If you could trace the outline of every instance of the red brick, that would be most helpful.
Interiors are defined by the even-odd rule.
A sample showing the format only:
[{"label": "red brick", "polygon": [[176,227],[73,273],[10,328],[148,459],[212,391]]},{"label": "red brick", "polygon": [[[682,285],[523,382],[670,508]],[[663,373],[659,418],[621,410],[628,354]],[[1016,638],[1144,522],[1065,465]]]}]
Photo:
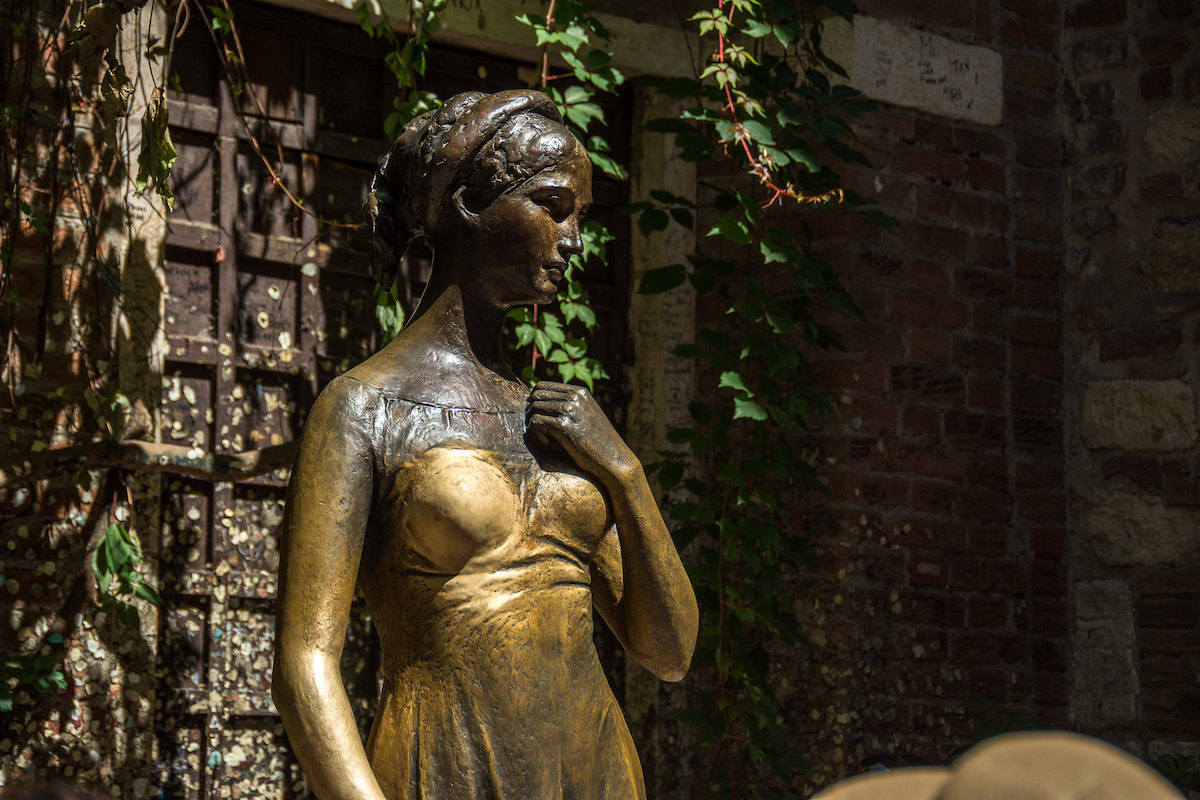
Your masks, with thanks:
[{"label": "red brick", "polygon": [[925,442],[893,442],[888,446],[887,459],[887,468],[893,472],[928,477],[956,477],[962,474],[966,467],[966,460],[963,454],[949,450],[943,445]]},{"label": "red brick", "polygon": [[909,560],[908,569],[908,577],[909,585],[916,587],[921,586],[930,586],[945,587],[947,583],[947,563],[944,557],[923,553],[913,553]]},{"label": "red brick", "polygon": [[1018,277],[1040,279],[1056,277],[1059,273],[1061,268],[1061,256],[1053,249],[1031,247],[1018,245],[1014,248],[1015,258],[1015,273]]},{"label": "red brick", "polygon": [[1006,76],[1009,81],[1019,84],[1052,91],[1056,88],[1058,82],[1059,66],[1058,60],[1041,54],[1021,53],[1013,53],[1008,56],[1006,67]]},{"label": "red brick", "polygon": [[1172,22],[1181,22],[1188,19],[1195,11],[1195,7],[1194,0],[1157,0],[1157,8],[1160,15],[1166,20]]},{"label": "red brick", "polygon": [[902,423],[900,427],[900,434],[907,436],[916,436],[934,438],[940,438],[942,434],[942,410],[934,407],[916,404],[905,405],[902,414]]},{"label": "red brick", "polygon": [[1059,308],[1059,300],[1060,294],[1057,282],[1040,280],[1018,280],[1014,285],[1014,305],[1031,310],[1052,311]]},{"label": "red brick", "polygon": [[1025,592],[1026,584],[1023,566],[1017,561],[1007,558],[982,558],[969,554],[963,557],[953,559],[951,563],[951,585],[979,592],[996,592],[1012,595],[1020,595]]},{"label": "red brick", "polygon": [[897,428],[897,407],[891,400],[886,401],[874,396],[854,396],[851,403],[842,407],[842,416],[848,420],[858,420],[859,430],[865,432],[894,432]]},{"label": "red brick", "polygon": [[948,125],[921,116],[914,119],[914,141],[939,150],[948,151],[954,150],[954,129]]},{"label": "red brick", "polygon": [[1166,33],[1144,36],[1139,43],[1139,48],[1147,63],[1155,66],[1172,64],[1188,51],[1191,43],[1189,37],[1179,33],[1167,34]]},{"label": "red brick", "polygon": [[1200,604],[1195,597],[1155,597],[1140,599],[1137,605],[1137,617],[1139,626],[1159,628],[1168,627],[1192,627],[1200,625]]},{"label": "red brick", "polygon": [[952,285],[950,273],[946,266],[936,262],[924,260],[914,260],[911,269],[911,281],[914,287],[926,289],[934,293],[946,295],[952,293]]},{"label": "red brick", "polygon": [[1168,354],[1175,351],[1180,345],[1182,338],[1181,326],[1177,323],[1162,323],[1134,326],[1108,330],[1103,333],[1100,340],[1099,358],[1103,361]]},{"label": "red brick", "polygon": [[1174,506],[1200,506],[1200,481],[1192,477],[1185,478],[1165,478],[1164,483],[1164,499],[1167,505]]},{"label": "red brick", "polygon": [[1005,170],[1004,165],[987,162],[977,159],[971,159],[967,164],[968,180],[972,188],[978,191],[1004,196],[1007,186]]},{"label": "red brick", "polygon": [[1003,417],[991,414],[974,413],[960,409],[953,409],[946,412],[945,419],[946,437],[958,446],[985,446],[1002,447],[1006,438],[1006,422]]},{"label": "red brick", "polygon": [[857,118],[855,125],[885,132],[888,136],[902,141],[911,142],[914,137],[914,125],[915,115],[913,111],[883,107],[863,114]]},{"label": "red brick", "polygon": [[1016,462],[1015,466],[1016,470],[1016,486],[1023,488],[1035,488],[1043,490],[1056,489],[1062,489],[1065,483],[1065,470],[1061,461],[1053,460],[1049,461],[1039,459]]},{"label": "red brick", "polygon": [[[1070,692],[1067,675],[1060,672],[1035,672],[1033,677],[1034,683],[1033,701],[1038,709],[1039,722],[1053,728],[1067,728],[1065,710],[1070,696]],[[1057,705],[1061,710],[1056,714],[1050,710]]]},{"label": "red brick", "polygon": [[962,328],[967,321],[966,307],[960,302],[944,298],[925,295],[905,294],[896,294],[893,299],[893,318],[905,324],[914,326],[931,327],[952,330]]},{"label": "red brick", "polygon": [[969,485],[1003,489],[1007,488],[1009,467],[1007,457],[1000,454],[989,454],[977,450],[970,453],[971,467],[967,473],[966,478]]},{"label": "red brick", "polygon": [[993,133],[961,126],[954,128],[955,146],[960,153],[970,156],[982,156],[1003,157],[1006,153],[1006,149],[1003,139]]},{"label": "red brick", "polygon": [[1017,495],[1020,517],[1024,520],[1042,523],[1061,523],[1066,519],[1065,496],[1060,491],[1044,491],[1018,490]]},{"label": "red brick", "polygon": [[1010,537],[1008,529],[1003,527],[980,525],[973,525],[969,530],[970,553],[977,558],[1004,558],[1010,554],[1009,541]]},{"label": "red brick", "polygon": [[1016,227],[1014,233],[1016,239],[1028,242],[1033,242],[1049,244],[1057,244],[1062,239],[1061,218],[1052,209],[1041,203],[1019,203],[1014,205],[1016,210]]},{"label": "red brick", "polygon": [[1000,340],[1006,340],[1008,330],[1007,309],[998,305],[977,303],[972,310],[972,330],[975,335]]},{"label": "red brick", "polygon": [[[961,523],[915,518],[910,520],[900,520],[893,524],[889,540],[906,548],[947,552],[964,552],[967,548],[967,538],[966,527]],[[932,621],[928,617],[919,621]]]},{"label": "red brick", "polygon": [[864,550],[860,557],[862,564],[862,573],[865,578],[884,585],[898,585],[903,583],[906,573],[905,554],[901,551],[894,549],[871,548]]},{"label": "red brick", "polygon": [[915,222],[910,222],[901,226],[899,231],[901,242],[915,252],[938,256],[955,261],[965,261],[969,252],[969,238],[966,232],[952,228]]},{"label": "red brick", "polygon": [[906,272],[905,259],[899,254],[881,249],[868,249],[861,253],[858,260],[859,268],[865,276],[886,280],[893,279],[904,279]]},{"label": "red brick", "polygon": [[915,201],[916,211],[919,216],[927,219],[931,217],[946,218],[954,216],[954,192],[949,188],[937,185],[916,185],[915,190]]},{"label": "red brick", "polygon": [[1017,315],[1012,321],[1012,341],[1016,344],[1057,349],[1061,343],[1062,333],[1062,324],[1056,317],[1051,319],[1026,315]]},{"label": "red brick", "polygon": [[1153,174],[1143,178],[1140,184],[1140,192],[1143,199],[1150,200],[1158,200],[1179,197],[1183,192],[1183,183],[1181,174],[1177,171],[1170,171]]},{"label": "red brick", "polygon": [[957,295],[962,297],[986,300],[999,303],[1005,303],[1011,298],[1013,283],[1012,279],[1006,274],[990,269],[960,269],[955,271],[955,277],[954,281]]},{"label": "red brick", "polygon": [[1054,49],[1057,37],[1057,28],[1052,22],[1035,19],[1007,17],[999,20],[997,29],[999,41],[1007,47],[1029,49],[1046,52]]},{"label": "red brick", "polygon": [[953,483],[939,482],[920,480],[912,480],[912,507],[916,512],[938,514],[948,514],[952,510],[955,492],[955,487]]},{"label": "red brick", "polygon": [[948,334],[923,328],[914,328],[909,331],[909,355],[915,361],[931,362],[937,364],[949,364],[950,358],[950,346],[951,340]]},{"label": "red brick", "polygon": [[963,397],[965,390],[963,379],[958,373],[952,370],[911,366],[895,366],[891,369],[890,378],[892,392],[915,395],[927,399],[948,402],[960,401]]},{"label": "red brick", "polygon": [[1012,369],[1015,374],[1034,375],[1049,378],[1061,378],[1063,374],[1063,357],[1060,351],[1042,348],[1019,346],[1013,346],[1012,351]]},{"label": "red brick", "polygon": [[949,657],[957,664],[971,664],[975,663],[994,664],[1014,664],[1023,662],[1028,656],[1028,647],[1025,637],[1014,634],[1001,634],[994,632],[956,631],[950,633],[948,637]]},{"label": "red brick", "polygon": [[971,369],[981,369],[1000,370],[1006,366],[1007,358],[1007,349],[1003,342],[979,337],[956,337],[953,358],[954,365]]},{"label": "red brick", "polygon": [[964,171],[962,159],[956,154],[927,149],[916,145],[898,144],[893,149],[893,168],[896,172],[948,184],[958,183],[962,179]]},{"label": "red brick", "polygon": [[[1041,91],[1018,86],[1007,88],[1003,95],[1003,116],[1004,120],[1024,121],[1041,119],[1046,114],[1046,104],[1053,101],[1053,97]],[[1022,142],[1020,138],[1016,138],[1018,161],[1024,164],[1028,163],[1022,153]],[[1032,131],[1020,131],[1020,136],[1029,137]],[[1048,166],[1051,164],[1041,164],[1038,166]]]},{"label": "red brick", "polygon": [[1062,193],[1062,173],[1056,169],[1043,169],[1014,166],[1012,170],[1014,197],[1019,200],[1030,200],[1053,204],[1060,201]]},{"label": "red brick", "polygon": [[1030,629],[1037,633],[1050,636],[1065,637],[1069,629],[1069,620],[1066,602],[1060,598],[1034,598],[1031,603],[1030,612]]},{"label": "red brick", "polygon": [[957,491],[954,505],[956,514],[959,518],[993,522],[1006,522],[1011,520],[1013,511],[1013,500],[1008,494],[990,489],[976,488],[968,488]]},{"label": "red brick", "polygon": [[1009,206],[1004,202],[972,194],[958,193],[955,197],[955,217],[958,222],[975,228],[993,231],[1000,233],[1006,232],[1010,216]]},{"label": "red brick", "polygon": [[967,382],[967,400],[969,405],[994,410],[1000,410],[1004,404],[1004,383],[1001,378],[985,375],[968,375]]},{"label": "red brick", "polygon": [[1034,559],[1030,569],[1031,577],[1031,586],[1034,596],[1060,598],[1066,595],[1067,589],[1067,570],[1065,564],[1059,559],[1044,559],[1039,557]]},{"label": "red brick", "polygon": [[870,473],[848,472],[839,472],[832,476],[830,482],[830,492],[833,497],[844,502],[864,502],[873,506],[893,507],[906,503],[908,495],[908,481],[902,478]]},{"label": "red brick", "polygon": [[830,387],[837,389],[851,389],[876,394],[882,393],[886,386],[886,371],[882,364],[867,361],[860,359],[830,359],[814,363],[813,368],[815,374],[825,380]]},{"label": "red brick", "polygon": [[1039,20],[1050,21],[1054,19],[1056,4],[1050,0],[1000,0],[1000,7],[1015,14],[1019,18],[1029,20]]},{"label": "red brick", "polygon": [[1128,377],[1135,379],[1152,379],[1156,380],[1183,377],[1188,371],[1187,364],[1180,360],[1157,360],[1149,362],[1136,362],[1128,366]]},{"label": "red brick", "polygon": [[[1039,129],[1030,131],[1019,131],[1014,134],[1015,154],[1016,162],[1024,166],[1039,168],[1052,168],[1060,166],[1062,162],[1062,140],[1058,132],[1043,132]],[[1047,104],[1043,98],[1042,105]]]},{"label": "red brick", "polygon": [[1104,27],[1117,25],[1125,21],[1127,16],[1127,0],[1087,0],[1077,4],[1067,12],[1066,25],[1073,28]]},{"label": "red brick", "polygon": [[1048,450],[1058,452],[1063,448],[1061,419],[1042,413],[1018,412],[1013,415],[1013,443],[1019,450],[1026,451]]},{"label": "red brick", "polygon": [[968,600],[969,625],[973,629],[984,627],[1003,627],[1008,624],[1009,614],[1009,602],[1006,598],[992,597],[973,597]]},{"label": "red brick", "polygon": [[1067,672],[1068,650],[1064,641],[1045,637],[1037,637],[1034,641],[1032,649],[1032,662],[1035,670],[1050,672]]},{"label": "red brick", "polygon": [[1170,66],[1152,67],[1142,72],[1139,78],[1139,87],[1143,99],[1151,101],[1166,99],[1172,95],[1172,71]]}]

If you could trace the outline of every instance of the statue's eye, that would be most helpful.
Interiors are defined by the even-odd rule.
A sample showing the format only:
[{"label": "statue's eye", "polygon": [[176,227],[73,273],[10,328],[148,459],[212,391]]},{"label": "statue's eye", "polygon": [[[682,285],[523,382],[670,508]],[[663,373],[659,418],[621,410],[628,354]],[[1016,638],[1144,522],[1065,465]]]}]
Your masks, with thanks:
[{"label": "statue's eye", "polygon": [[552,192],[539,195],[534,198],[535,202],[544,208],[556,222],[561,222],[567,218],[571,212],[571,204],[567,197],[557,192]]}]

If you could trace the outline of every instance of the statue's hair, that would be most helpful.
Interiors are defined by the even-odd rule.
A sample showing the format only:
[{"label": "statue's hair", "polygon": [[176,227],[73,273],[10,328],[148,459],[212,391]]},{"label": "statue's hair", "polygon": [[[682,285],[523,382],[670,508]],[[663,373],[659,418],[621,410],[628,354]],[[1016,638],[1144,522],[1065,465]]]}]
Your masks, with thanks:
[{"label": "statue's hair", "polygon": [[443,210],[459,187],[466,187],[474,203],[485,204],[558,161],[562,152],[538,144],[558,138],[546,135],[554,133],[569,137],[554,101],[539,91],[512,90],[494,93],[466,92],[456,95],[439,108],[420,115],[406,125],[382,159],[372,179],[365,209],[371,240],[371,274],[383,287],[390,287],[398,271],[400,261],[411,240],[430,233]]}]

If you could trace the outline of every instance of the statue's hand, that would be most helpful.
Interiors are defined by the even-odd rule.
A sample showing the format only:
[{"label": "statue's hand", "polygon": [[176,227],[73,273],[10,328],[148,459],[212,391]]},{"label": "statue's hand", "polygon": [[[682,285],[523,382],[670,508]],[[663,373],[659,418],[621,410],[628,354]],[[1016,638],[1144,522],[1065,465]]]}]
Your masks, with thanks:
[{"label": "statue's hand", "polygon": [[557,442],[582,470],[608,484],[612,481],[620,481],[638,466],[637,459],[620,437],[589,391],[582,387],[541,380],[530,394],[526,412],[529,432]]}]

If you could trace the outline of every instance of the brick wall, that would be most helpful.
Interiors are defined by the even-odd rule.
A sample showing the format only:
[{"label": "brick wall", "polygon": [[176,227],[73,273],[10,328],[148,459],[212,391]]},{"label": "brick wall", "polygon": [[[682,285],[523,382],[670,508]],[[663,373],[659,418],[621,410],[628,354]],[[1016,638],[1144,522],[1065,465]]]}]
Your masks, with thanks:
[{"label": "brick wall", "polygon": [[807,607],[814,647],[808,648],[793,715],[803,720],[805,751],[814,759],[816,786],[879,762],[944,763],[970,742],[975,730],[1025,726],[1032,719],[1059,726],[1067,724],[1068,686],[1067,546],[1062,407],[1064,363],[1061,348],[1063,184],[1060,120],[1060,12],[1055,2],[1019,0],[945,4],[875,0],[862,3],[864,13],[998,51],[1004,63],[1002,123],[990,127],[884,104],[857,124],[861,148],[875,166],[847,173],[847,187],[873,200],[900,221],[892,235],[857,217],[834,218],[817,233],[844,272],[868,320],[846,327],[848,353],[824,362],[822,372],[837,389],[843,419],[821,441],[832,497],[813,508],[811,529],[818,537],[822,569],[799,593]]},{"label": "brick wall", "polygon": [[1105,736],[1149,757],[1200,751],[1200,497],[1197,487],[1197,433],[1194,382],[1200,283],[1200,106],[1200,9],[1190,0],[1148,0],[1142,3],[1097,0],[1068,8],[1063,42],[1065,131],[1068,150],[1064,321],[1070,362],[1066,383],[1075,664],[1073,712],[1079,728]]}]

